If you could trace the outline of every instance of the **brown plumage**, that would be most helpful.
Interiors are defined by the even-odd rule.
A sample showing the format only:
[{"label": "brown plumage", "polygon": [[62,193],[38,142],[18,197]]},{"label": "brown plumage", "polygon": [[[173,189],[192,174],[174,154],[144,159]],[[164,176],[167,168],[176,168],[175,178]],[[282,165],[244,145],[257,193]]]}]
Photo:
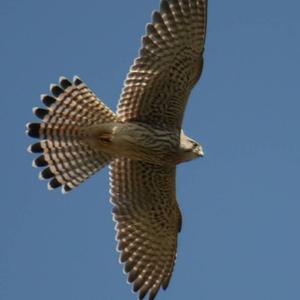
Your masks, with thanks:
[{"label": "brown plumage", "polygon": [[185,107],[191,91],[201,74],[203,65],[203,57],[207,17],[207,0],[161,0],[160,11],[153,12],[152,23],[147,25],[146,34],[143,38],[139,57],[134,62],[126,78],[116,114],[115,114],[76,76],[72,82],[62,76],[58,85],[52,85],[50,89],[53,95],[42,95],[42,101],[48,108],[35,108],[33,113],[44,122],[27,124],[27,135],[42,140],[28,148],[32,152],[41,154],[34,162],[35,166],[44,168],[39,177],[49,180],[49,189],[62,186],[64,192],[68,192],[106,165],[110,164],[111,201],[113,205],[113,214],[116,225],[118,247],[121,261],[135,292],[139,292],[139,299],[143,299],[147,294],[153,300],[160,288],[167,289],[174,267],[177,248],[177,235],[181,228],[181,214],[176,198],[176,164],[204,155],[200,145],[185,135],[181,130]]}]

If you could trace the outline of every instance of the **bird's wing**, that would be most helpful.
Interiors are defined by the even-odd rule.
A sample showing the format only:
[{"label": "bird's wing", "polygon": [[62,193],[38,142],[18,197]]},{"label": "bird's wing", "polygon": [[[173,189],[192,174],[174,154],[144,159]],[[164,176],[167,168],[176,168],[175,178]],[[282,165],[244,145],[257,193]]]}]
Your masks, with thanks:
[{"label": "bird's wing", "polygon": [[121,158],[113,161],[110,166],[111,196],[111,201],[114,205],[113,212],[117,233],[116,238],[118,242],[118,249],[121,253],[120,260],[124,265],[124,270],[128,275],[128,281],[132,283],[134,292],[139,291],[141,300],[149,291],[149,299],[154,299],[161,285],[166,290],[173,270],[176,256],[177,240],[177,235],[181,227],[181,214],[176,200],[175,189],[175,167],[168,167],[153,165],[139,161],[135,161],[125,158]]},{"label": "bird's wing", "polygon": [[130,70],[125,81],[117,111],[118,116],[121,121],[139,121],[160,126],[180,129],[186,103],[192,88],[199,78],[201,74],[203,63],[203,54],[206,30],[207,8],[207,0],[161,0],[160,12],[154,12],[152,23],[147,25],[146,30],[146,34],[142,39],[142,47],[140,51],[140,55],[135,61]]}]

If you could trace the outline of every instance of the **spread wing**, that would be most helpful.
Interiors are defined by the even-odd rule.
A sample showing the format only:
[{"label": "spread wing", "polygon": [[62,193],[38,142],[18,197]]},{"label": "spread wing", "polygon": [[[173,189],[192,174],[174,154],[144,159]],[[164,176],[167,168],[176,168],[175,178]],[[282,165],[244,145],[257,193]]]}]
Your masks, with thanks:
[{"label": "spread wing", "polygon": [[120,121],[139,121],[164,127],[176,128],[180,129],[186,103],[192,88],[199,78],[201,74],[203,63],[203,56],[206,29],[207,9],[207,0],[161,0],[160,12],[154,12],[152,23],[147,25],[146,34],[142,40],[142,47],[140,51],[140,55],[135,61],[125,81],[123,90],[117,111]]},{"label": "spread wing", "polygon": [[177,240],[177,235],[180,230],[181,224],[181,217],[175,194],[175,167],[164,167],[124,158],[114,160],[111,164],[110,178],[111,182],[111,201],[114,206],[113,213],[116,226],[118,245],[118,249],[121,253],[120,260],[124,265],[124,271],[128,273],[128,281],[133,283],[133,291],[139,291],[139,299],[143,299],[145,295],[149,292],[149,299],[154,299],[161,285],[166,290],[173,270],[176,256]]}]

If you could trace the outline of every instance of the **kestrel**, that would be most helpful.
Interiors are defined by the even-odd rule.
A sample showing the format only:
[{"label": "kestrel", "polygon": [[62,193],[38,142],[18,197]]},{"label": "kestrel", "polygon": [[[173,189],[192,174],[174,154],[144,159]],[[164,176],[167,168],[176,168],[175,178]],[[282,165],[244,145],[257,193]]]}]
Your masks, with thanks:
[{"label": "kestrel", "polygon": [[30,152],[42,154],[32,163],[38,167],[45,167],[40,174],[41,179],[49,179],[48,189],[62,187],[63,192],[68,192],[108,164],[110,168],[110,191],[113,208],[113,216],[116,226],[118,244],[117,248],[120,252],[120,260],[124,265],[124,270],[128,275],[128,281],[133,284],[133,292],[139,292],[139,300],[148,295],[150,300],[154,299],[160,287],[167,289],[174,268],[177,244],[177,236],[181,228],[181,214],[176,198],[176,165],[204,155],[201,145],[185,135],[181,129],[185,107],[191,91],[200,77],[202,70],[207,18],[207,0],[160,0],[160,10],[153,13],[151,23],[146,26],[146,34],[142,39],[142,47],[126,78],[116,113],[112,112],[87,86],[79,77],[74,77],[73,82],[61,76],[59,85],[50,85],[51,95],[42,95],[41,99],[47,108],[34,108],[34,114],[41,119],[43,123],[28,123],[27,128],[27,135],[41,140],[29,147]]}]

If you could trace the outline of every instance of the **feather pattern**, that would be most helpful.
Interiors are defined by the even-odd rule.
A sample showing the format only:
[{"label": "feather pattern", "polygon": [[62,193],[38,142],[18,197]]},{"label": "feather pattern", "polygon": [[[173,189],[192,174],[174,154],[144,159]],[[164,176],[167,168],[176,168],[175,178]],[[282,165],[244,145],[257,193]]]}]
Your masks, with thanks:
[{"label": "feather pattern", "polygon": [[203,67],[203,56],[206,28],[207,0],[162,0],[160,10],[153,13],[152,23],[147,25],[146,30],[146,34],[142,39],[142,47],[140,51],[140,55],[135,61],[126,78],[117,111],[118,118],[123,121],[138,121],[156,125],[165,128],[167,127],[180,129],[187,100],[192,88],[199,78]]},{"label": "feather pattern", "polygon": [[48,186],[49,189],[57,188],[62,186],[64,192],[69,191],[75,187],[109,163],[114,157],[111,155],[92,148],[85,140],[85,128],[91,126],[115,121],[116,117],[114,113],[100,101],[90,89],[83,83],[79,77],[74,77],[73,83],[64,77],[60,77],[60,85],[51,85],[50,89],[53,95],[42,95],[41,100],[48,108],[34,108],[33,113],[44,122],[40,123],[29,123],[27,126],[27,134],[32,137],[41,139],[41,141],[29,147],[29,151],[35,153],[41,153],[43,154],[34,160],[33,165],[37,167],[47,167],[39,173],[41,179],[50,179]]},{"label": "feather pattern", "polygon": [[134,161],[129,159],[121,158],[114,160],[111,164],[110,178],[111,180],[111,201],[114,205],[113,212],[117,233],[116,238],[118,242],[118,249],[121,253],[120,260],[124,265],[124,271],[128,273],[128,281],[133,283],[133,291],[139,291],[141,300],[149,291],[149,299],[153,299],[160,287],[167,288],[171,276],[175,261],[176,256],[177,236],[181,226],[181,214],[176,200],[175,189],[175,167],[158,166],[139,161]]},{"label": "feather pattern", "polygon": [[[207,0],[161,0],[160,11],[155,11],[152,16],[152,23],[147,25],[146,34],[142,39],[142,47],[127,76],[118,106],[117,113],[118,120],[125,122],[141,122],[166,130],[180,130],[187,100],[193,87],[202,73],[204,45],[206,32]],[[181,214],[176,200],[175,181],[175,167],[159,166],[139,161],[135,161],[125,158],[118,158],[110,164],[111,199],[114,206],[113,212],[116,225],[118,249],[121,253],[120,260],[124,265],[124,270],[128,275],[128,281],[133,284],[133,291],[139,291],[139,299],[143,299],[147,294],[150,300],[154,299],[160,287],[164,289],[168,287],[175,263],[177,248],[177,236],[181,226]]]},{"label": "feather pattern", "polygon": [[[187,101],[193,87],[201,76],[206,29],[207,9],[207,0],[160,0],[160,10],[153,13],[151,23],[146,26],[146,31],[139,54],[131,67],[124,84],[116,114],[111,111],[85,84],[80,78],[76,77],[71,81],[63,76],[58,84],[50,85],[51,95],[42,95],[43,108],[34,108],[33,112],[40,119],[42,123],[28,123],[27,128],[27,135],[41,140],[29,147],[29,151],[39,155],[33,162],[34,166],[44,168],[40,173],[40,178],[49,180],[48,185],[50,189],[61,187],[67,193],[110,162],[111,201],[113,205],[113,214],[116,225],[118,247],[121,262],[134,291],[139,293],[139,300],[147,296],[149,300],[153,300],[161,287],[167,289],[174,268],[177,252],[177,238],[181,228],[182,218],[176,198],[176,164],[184,160],[176,159],[184,149],[189,154],[194,154],[192,146],[181,142],[181,126]],[[113,129],[102,135],[93,135],[94,140],[90,143],[92,132],[100,132],[106,126]],[[127,129],[135,125],[139,130],[126,130],[118,136],[118,128]],[[133,147],[135,156],[128,155]],[[172,157],[167,162],[160,157]],[[185,141],[192,141],[185,136]],[[104,149],[115,150],[110,152]]]}]

